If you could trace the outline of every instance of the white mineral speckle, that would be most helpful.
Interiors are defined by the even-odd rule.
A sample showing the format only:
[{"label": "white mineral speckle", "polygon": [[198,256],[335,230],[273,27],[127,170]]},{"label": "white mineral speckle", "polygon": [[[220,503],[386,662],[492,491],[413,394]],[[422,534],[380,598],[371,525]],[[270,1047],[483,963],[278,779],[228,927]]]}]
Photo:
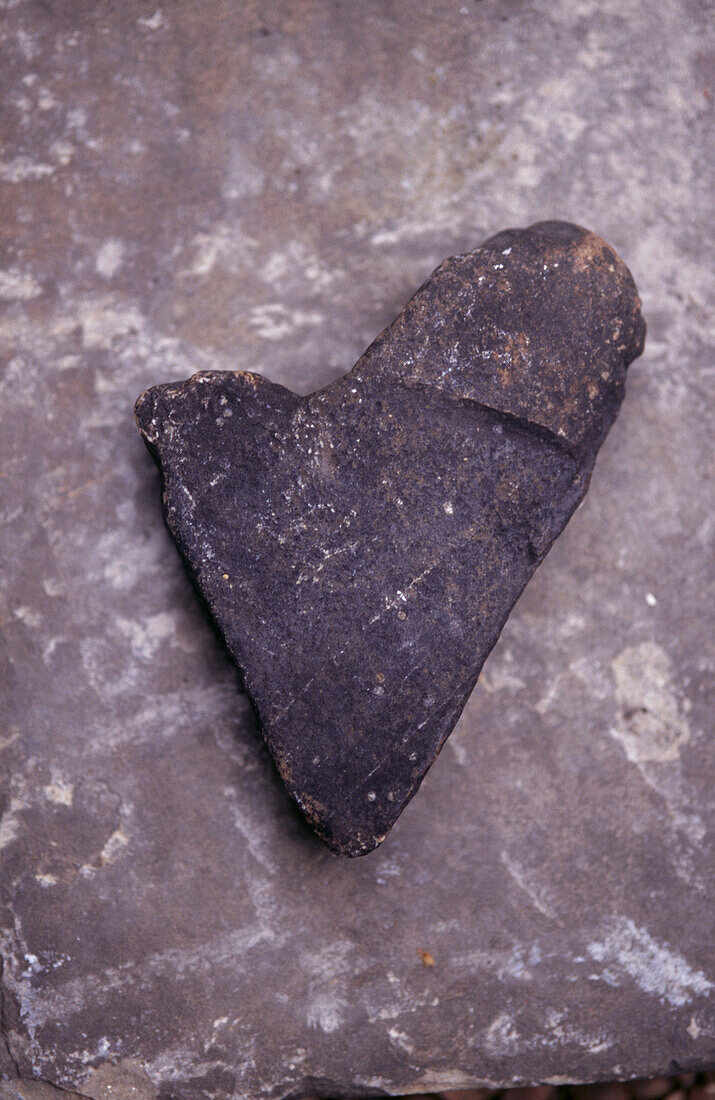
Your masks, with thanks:
[{"label": "white mineral speckle", "polygon": [[104,279],[112,279],[122,265],[125,253],[125,246],[121,241],[114,238],[109,238],[101,247],[98,252],[95,261],[95,269]]}]

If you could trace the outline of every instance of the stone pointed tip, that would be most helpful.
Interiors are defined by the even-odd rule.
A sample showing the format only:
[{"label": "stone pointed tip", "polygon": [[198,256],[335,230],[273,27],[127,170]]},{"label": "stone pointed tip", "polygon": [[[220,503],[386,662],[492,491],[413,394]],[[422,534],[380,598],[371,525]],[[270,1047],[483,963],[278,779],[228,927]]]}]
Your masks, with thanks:
[{"label": "stone pointed tip", "polygon": [[335,856],[342,858],[356,858],[368,855],[382,844],[388,834],[390,829],[379,835],[366,835],[360,832],[350,833],[342,831],[339,836],[322,828],[319,824],[311,821],[312,826],[319,837],[328,847]]}]

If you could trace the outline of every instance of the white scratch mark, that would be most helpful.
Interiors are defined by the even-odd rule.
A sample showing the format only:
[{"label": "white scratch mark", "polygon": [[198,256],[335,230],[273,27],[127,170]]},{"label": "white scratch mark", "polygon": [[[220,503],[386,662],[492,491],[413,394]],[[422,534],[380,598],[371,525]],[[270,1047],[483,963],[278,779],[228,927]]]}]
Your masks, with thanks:
[{"label": "white scratch mark", "polygon": [[655,940],[646,929],[638,927],[630,918],[620,917],[604,930],[599,940],[595,940],[587,946],[588,953],[596,961],[614,965],[631,977],[644,992],[654,995],[676,1007],[686,1004],[696,995],[709,993],[713,988],[713,984],[701,971],[693,969],[679,953]]},{"label": "white scratch mark", "polygon": [[543,890],[528,881],[525,870],[511,858],[507,852],[501,852],[501,860],[509,873],[521,890],[525,892],[537,910],[550,919],[556,919],[556,914],[545,899]]}]

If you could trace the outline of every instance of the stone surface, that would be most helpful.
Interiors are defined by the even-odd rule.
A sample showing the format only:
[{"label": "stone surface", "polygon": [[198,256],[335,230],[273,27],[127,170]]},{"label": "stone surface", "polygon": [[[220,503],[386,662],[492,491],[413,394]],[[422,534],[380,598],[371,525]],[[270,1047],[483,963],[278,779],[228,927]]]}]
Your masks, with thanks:
[{"label": "stone surface", "polygon": [[596,455],[624,397],[626,368],[643,349],[645,326],[631,275],[603,240],[569,223],[547,222],[525,230],[505,230],[471,253],[444,261],[346,376],[307,398],[247,372],[200,372],[185,382],[161,384],[139,396],[135,411],[140,430],[161,471],[165,519],[236,663],[283,781],[319,836],[339,855],[364,855],[382,842],[448,738],[517,597],[586,493]]},{"label": "stone surface", "polygon": [[[456,1088],[489,1080],[599,1079],[701,1066],[713,1058],[712,710],[711,487],[706,476],[713,435],[708,329],[710,136],[705,9],[692,1],[554,0],[287,4],[100,3],[92,5],[4,3],[1,15],[0,292],[2,359],[0,418],[1,897],[3,1021],[0,1067],[84,1093],[142,1075],[161,1099]],[[306,827],[275,775],[230,662],[196,601],[157,510],[158,477],[132,421],[132,400],[155,381],[240,365],[305,394],[340,378],[443,256],[463,252],[504,225],[525,225],[547,215],[589,225],[628,260],[650,325],[646,353],[629,368],[628,397],[600,453],[590,493],[519,600],[444,751],[383,845],[362,860],[336,860]]]}]

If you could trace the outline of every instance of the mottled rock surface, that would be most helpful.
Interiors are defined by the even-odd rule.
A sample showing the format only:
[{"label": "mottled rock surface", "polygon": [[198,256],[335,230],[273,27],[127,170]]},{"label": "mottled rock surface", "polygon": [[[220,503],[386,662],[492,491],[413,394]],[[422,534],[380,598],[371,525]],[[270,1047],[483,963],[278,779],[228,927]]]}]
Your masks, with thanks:
[{"label": "mottled rock surface", "polygon": [[[43,4],[21,0],[0,9],[0,224],[0,762],[1,1069],[105,1100],[133,1087],[162,1100],[453,1089],[486,1080],[603,1079],[701,1066],[713,1058],[713,787],[710,485],[706,470],[714,436],[708,334],[711,196],[706,10],[694,0],[528,0],[258,3]],[[135,395],[161,380],[239,366],[306,395],[340,378],[444,256],[464,253],[502,225],[527,225],[547,215],[589,225],[629,262],[650,328],[645,354],[628,369],[628,396],[600,452],[591,491],[520,598],[445,748],[382,846],[362,860],[336,860],[305,824],[275,773],[230,660],[200,608],[158,512],[158,475],[132,420]]]},{"label": "mottled rock surface", "polygon": [[340,855],[362,855],[382,842],[449,736],[515,601],[586,492],[595,458],[624,396],[626,367],[642,352],[645,328],[633,279],[613,251],[595,235],[566,222],[546,222],[525,230],[505,230],[474,251],[443,262],[344,378],[305,398],[250,372],[200,372],[186,382],[157,385],[136,401],[137,423],[162,472],[164,516],[238,667],[280,775],[317,833]]}]

